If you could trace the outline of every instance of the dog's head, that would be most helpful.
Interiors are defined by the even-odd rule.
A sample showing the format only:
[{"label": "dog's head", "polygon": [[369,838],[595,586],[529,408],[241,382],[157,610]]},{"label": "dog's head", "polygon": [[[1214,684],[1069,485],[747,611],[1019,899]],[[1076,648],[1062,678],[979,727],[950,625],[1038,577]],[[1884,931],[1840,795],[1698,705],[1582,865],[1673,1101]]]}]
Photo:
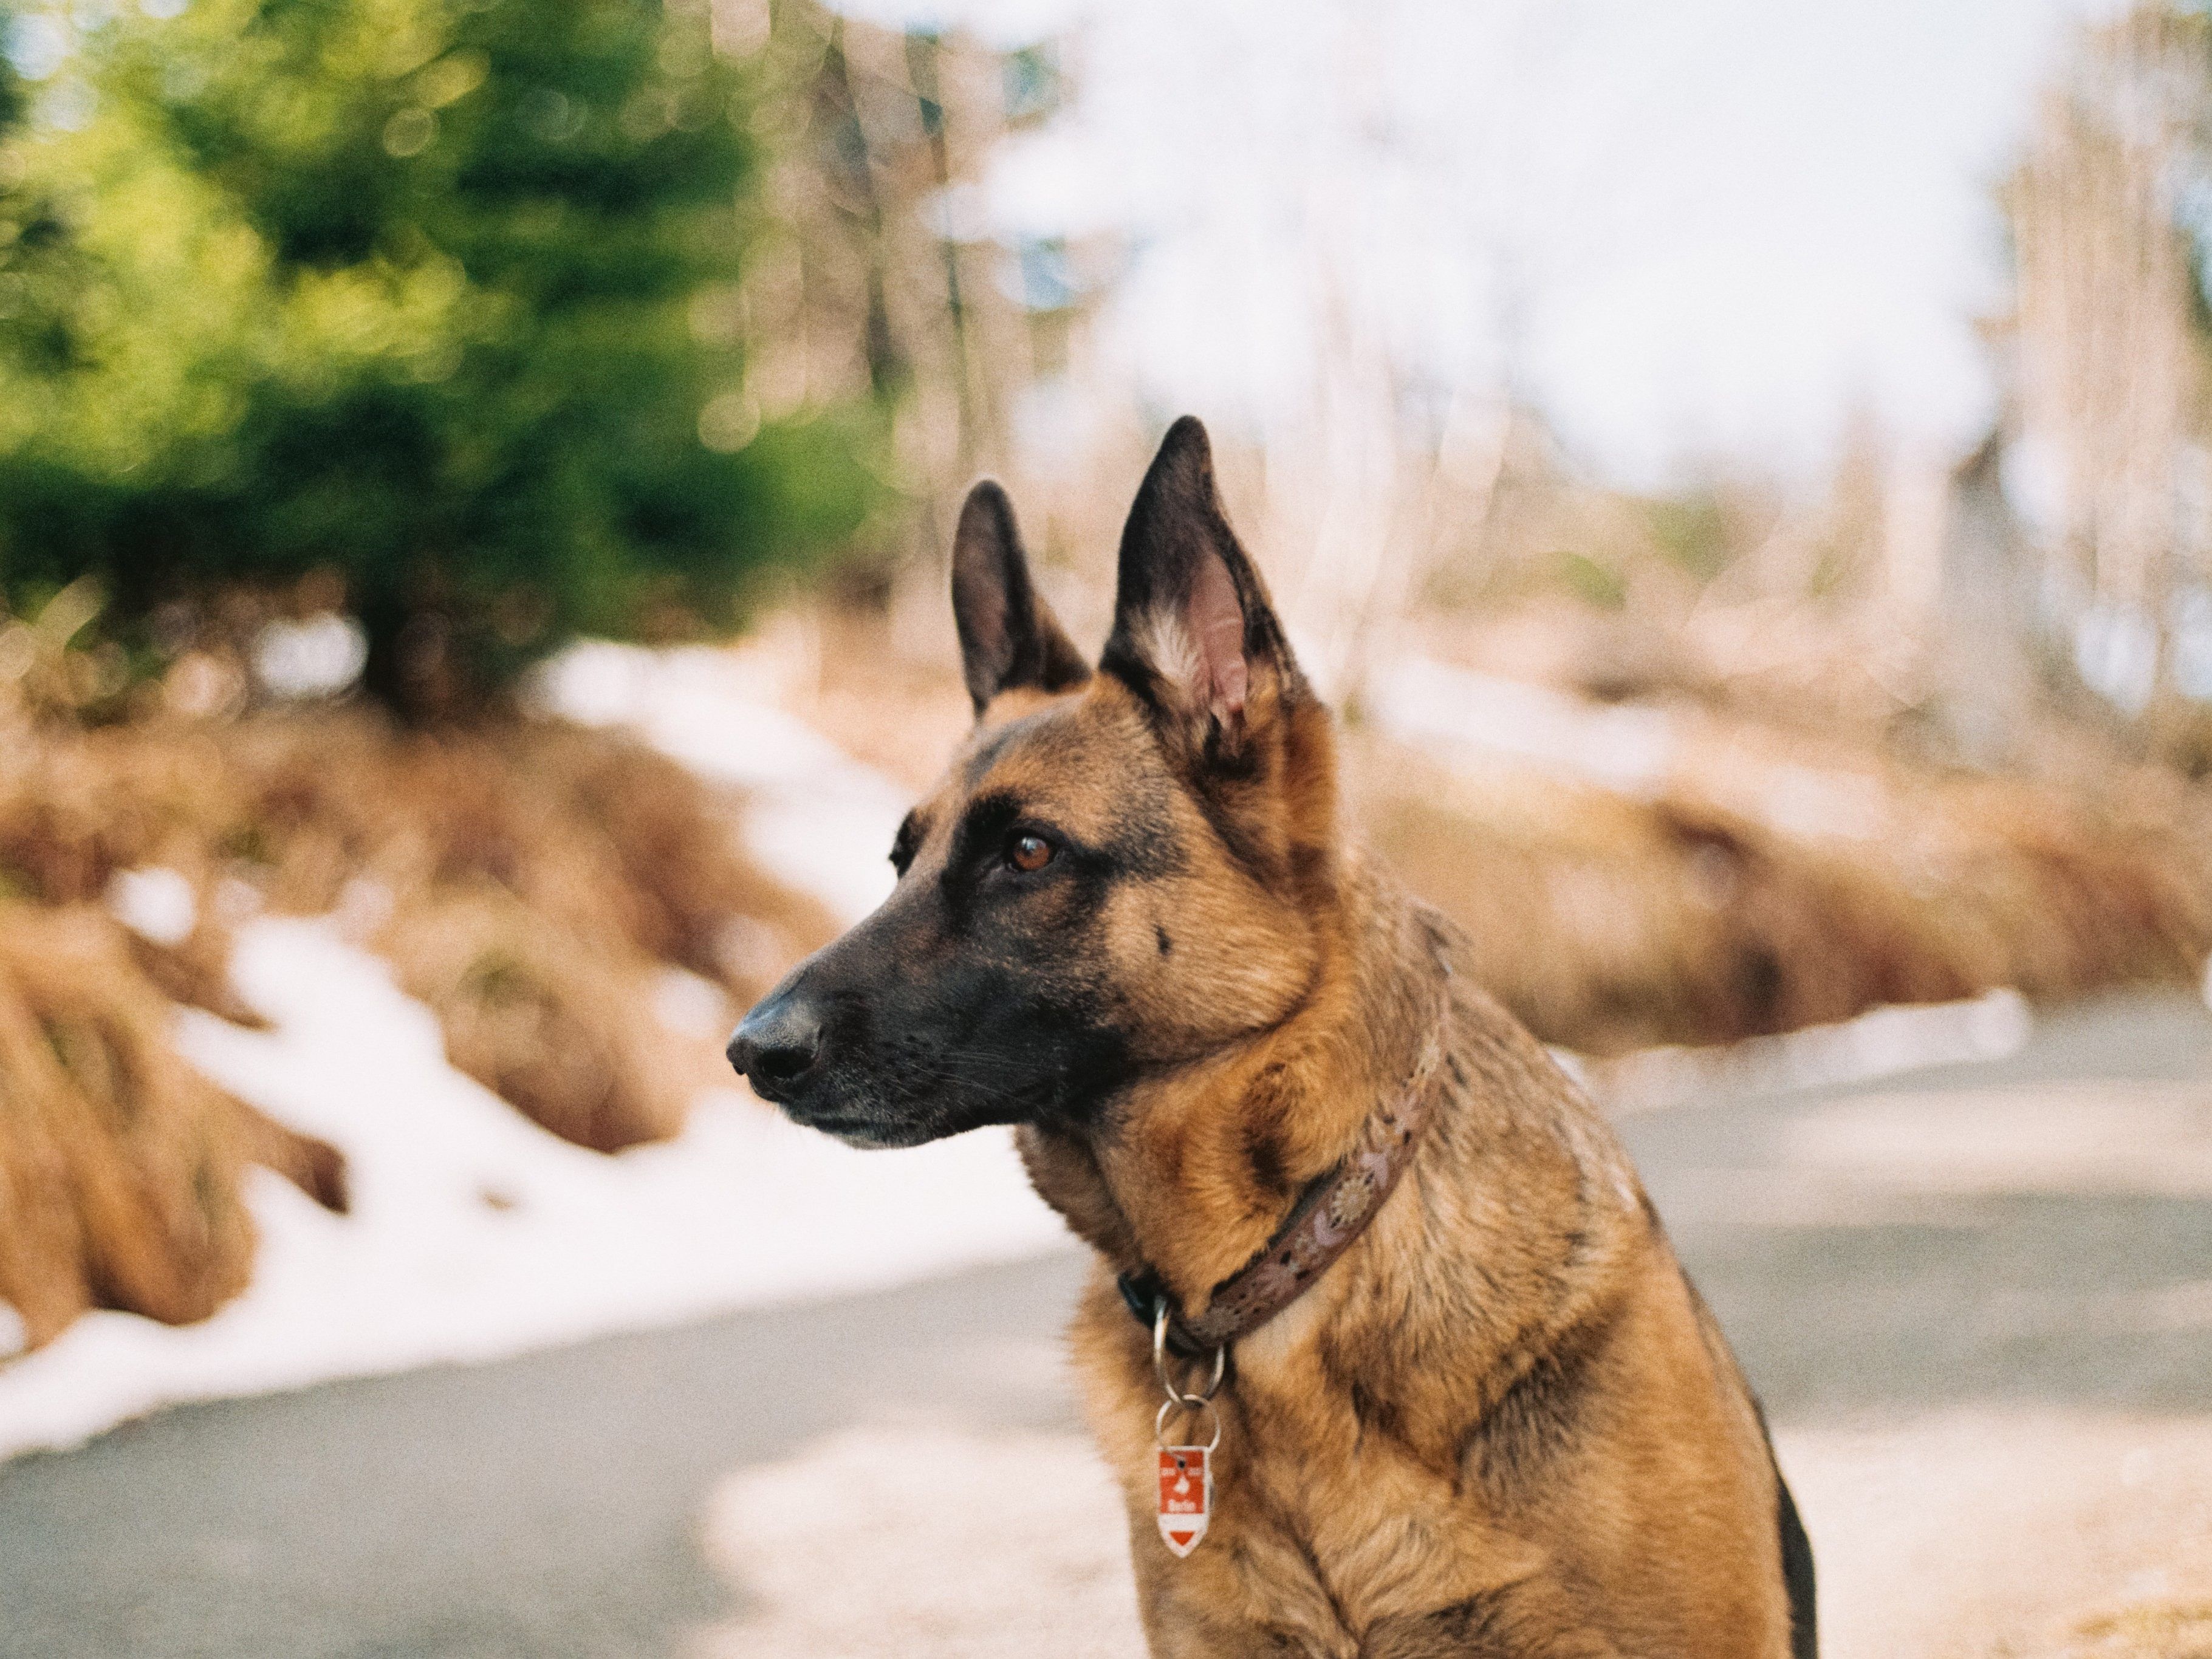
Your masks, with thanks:
[{"label": "dog's head", "polygon": [[1308,995],[1320,969],[1334,894],[1334,789],[1329,718],[1301,677],[1261,579],[1224,516],[1203,427],[1187,416],[1170,430],[1137,495],[1121,543],[1115,620],[1096,672],[1086,666],[1034,587],[1007,498],[994,483],[979,483],[964,504],[953,553],[953,603],[976,725],[939,786],[908,816],[891,851],[898,885],[875,914],[798,967],[744,1018],[729,1047],[732,1064],[792,1116],[858,1145],[912,1146],[992,1122],[1079,1126],[1136,1077],[1188,1063],[1288,1018]]}]

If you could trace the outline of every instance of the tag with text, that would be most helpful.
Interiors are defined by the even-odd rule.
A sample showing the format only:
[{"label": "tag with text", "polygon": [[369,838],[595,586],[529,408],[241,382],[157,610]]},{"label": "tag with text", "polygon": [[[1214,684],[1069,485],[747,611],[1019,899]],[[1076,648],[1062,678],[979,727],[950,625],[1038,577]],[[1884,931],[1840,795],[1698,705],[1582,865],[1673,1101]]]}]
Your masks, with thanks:
[{"label": "tag with text", "polygon": [[1158,1527],[1168,1547],[1177,1557],[1188,1557],[1206,1534],[1210,1515],[1212,1484],[1209,1450],[1204,1447],[1167,1447],[1158,1450]]}]

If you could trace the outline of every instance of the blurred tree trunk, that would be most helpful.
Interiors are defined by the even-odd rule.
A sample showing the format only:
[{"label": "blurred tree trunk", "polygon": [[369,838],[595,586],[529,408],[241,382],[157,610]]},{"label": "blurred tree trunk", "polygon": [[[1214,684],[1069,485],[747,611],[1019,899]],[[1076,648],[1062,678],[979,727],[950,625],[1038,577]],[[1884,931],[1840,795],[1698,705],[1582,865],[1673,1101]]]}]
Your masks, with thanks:
[{"label": "blurred tree trunk", "polygon": [[1939,714],[1954,751],[1973,765],[1996,766],[2011,759],[2027,727],[2037,688],[2031,642],[2034,623],[2033,572],[2001,479],[2005,437],[1999,429],[1954,471],[1949,481],[1937,608]]},{"label": "blurred tree trunk", "polygon": [[757,258],[741,307],[752,365],[747,389],[765,414],[865,387],[893,401],[894,451],[904,496],[879,531],[881,597],[900,581],[939,584],[957,495],[976,472],[1010,465],[1017,404],[1038,373],[1038,335],[1066,328],[1058,307],[1026,289],[1027,251],[995,240],[982,201],[981,181],[988,155],[1008,131],[1050,112],[1058,85],[1048,45],[1015,53],[996,52],[964,35],[886,29],[805,0],[777,0],[769,10],[769,60],[797,92],[771,195],[780,209],[781,233]]},{"label": "blurred tree trunk", "polygon": [[2211,436],[2204,301],[2192,226],[2212,188],[2212,39],[2203,15],[2158,3],[2087,32],[2066,79],[2046,97],[2032,152],[2003,194],[2015,252],[2017,298],[2010,328],[2010,372],[2018,414],[2017,480],[2043,550],[2034,597],[2038,620],[2057,647],[2051,665],[2154,738],[2185,715],[2174,669],[2186,590],[2212,583],[2212,501],[2204,488]]}]

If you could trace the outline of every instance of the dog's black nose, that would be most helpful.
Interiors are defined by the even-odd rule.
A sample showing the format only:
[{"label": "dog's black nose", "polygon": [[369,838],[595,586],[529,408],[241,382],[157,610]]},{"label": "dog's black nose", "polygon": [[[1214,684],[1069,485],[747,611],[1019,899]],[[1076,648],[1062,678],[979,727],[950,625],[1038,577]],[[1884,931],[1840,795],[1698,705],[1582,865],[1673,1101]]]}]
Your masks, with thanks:
[{"label": "dog's black nose", "polygon": [[771,1100],[780,1100],[813,1068],[822,1052],[822,1024],[815,1009],[803,1000],[785,992],[757,1005],[744,1017],[728,1045],[726,1054],[736,1070],[749,1079],[757,1092]]}]

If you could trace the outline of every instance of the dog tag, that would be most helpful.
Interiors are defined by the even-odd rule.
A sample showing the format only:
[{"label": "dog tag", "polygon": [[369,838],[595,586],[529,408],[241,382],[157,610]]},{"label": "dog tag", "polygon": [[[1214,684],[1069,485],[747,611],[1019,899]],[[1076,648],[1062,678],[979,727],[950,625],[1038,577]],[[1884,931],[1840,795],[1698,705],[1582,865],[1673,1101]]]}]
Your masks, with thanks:
[{"label": "dog tag", "polygon": [[1179,1558],[1188,1557],[1203,1538],[1209,1522],[1212,1482],[1209,1448],[1179,1445],[1158,1449],[1158,1528],[1167,1546]]}]

